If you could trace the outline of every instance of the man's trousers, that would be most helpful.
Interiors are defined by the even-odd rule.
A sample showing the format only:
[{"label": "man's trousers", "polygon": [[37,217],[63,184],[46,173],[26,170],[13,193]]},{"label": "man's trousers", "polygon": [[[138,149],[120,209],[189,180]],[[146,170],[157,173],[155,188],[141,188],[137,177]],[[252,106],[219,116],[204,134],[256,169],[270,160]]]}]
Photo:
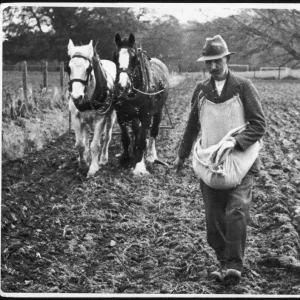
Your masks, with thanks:
[{"label": "man's trousers", "polygon": [[242,180],[240,185],[228,190],[217,190],[210,187],[201,180],[200,185],[205,206],[207,237],[208,244],[215,250],[218,259],[221,265],[229,268],[233,268],[241,271],[243,266],[243,261],[247,232],[247,225],[249,221],[249,213],[252,196],[253,175],[248,173]]}]

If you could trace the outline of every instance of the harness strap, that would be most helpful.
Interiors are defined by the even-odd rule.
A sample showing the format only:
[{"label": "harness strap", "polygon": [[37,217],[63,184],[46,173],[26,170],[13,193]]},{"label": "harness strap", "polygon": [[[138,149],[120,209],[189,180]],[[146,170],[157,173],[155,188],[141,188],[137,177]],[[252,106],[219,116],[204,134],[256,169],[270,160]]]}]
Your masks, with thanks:
[{"label": "harness strap", "polygon": [[90,62],[91,64],[91,60],[88,58],[84,56],[79,54],[75,54],[75,55],[71,57],[71,59],[74,58],[78,57],[76,58],[82,58]]},{"label": "harness strap", "polygon": [[120,72],[124,72],[128,73],[129,72],[127,68],[119,68],[119,72],[122,73]]},{"label": "harness strap", "polygon": [[88,77],[86,80],[78,79],[73,79],[69,81],[69,85],[70,85],[74,82],[79,82],[83,84],[83,85],[87,85],[88,83]]},{"label": "harness strap", "polygon": [[[90,62],[90,66],[88,70],[88,77],[86,80],[78,79],[71,79],[69,83],[70,89],[73,82],[79,82],[83,84],[87,89],[90,73],[93,68],[94,69],[94,73],[96,84],[95,90],[93,94],[89,100],[78,103],[74,103],[77,109],[82,112],[88,110],[92,110],[97,111],[101,114],[105,114],[112,108],[113,97],[108,95],[107,78],[107,74],[104,70],[101,61],[95,52],[92,61],[85,57],[81,55],[75,55],[71,58],[77,57],[84,58]],[[109,76],[112,77],[110,73]]]},{"label": "harness strap", "polygon": [[144,88],[147,94],[150,88],[149,78],[147,73],[145,64],[142,56],[143,52],[141,49],[138,49],[138,56],[140,64],[140,69],[142,77],[143,84],[143,88]]},{"label": "harness strap", "polygon": [[94,75],[95,73],[96,85],[95,90],[90,100],[91,104],[91,106],[94,110],[98,109],[101,105],[103,105],[104,101],[107,97],[108,92],[107,81],[107,75],[103,68],[101,61],[96,53],[95,53],[93,57]]},{"label": "harness strap", "polygon": [[133,87],[134,90],[140,93],[145,95],[149,95],[149,96],[158,94],[164,91],[164,89],[161,90],[157,92],[153,93],[147,93],[139,90]]},{"label": "harness strap", "polygon": [[[142,83],[142,87],[145,91],[142,91],[138,89],[133,86],[132,87],[133,90],[141,94],[149,96],[156,95],[161,93],[164,92],[165,87],[161,87],[163,88],[159,91],[153,93],[149,92],[151,89],[151,81],[152,77],[150,72],[152,71],[148,69],[147,68],[143,56],[144,55],[146,60],[151,60],[151,58],[147,55],[146,51],[145,51],[140,48],[122,47],[123,48],[130,48],[134,50],[137,54],[139,64],[138,65],[139,70],[140,72]],[[119,74],[123,72],[127,73],[131,80],[133,85],[133,72],[126,68],[119,68],[117,72],[117,76],[116,77],[115,82],[117,82],[119,77]],[[128,100],[134,100],[137,98],[135,97],[129,97]]]},{"label": "harness strap", "polygon": [[69,91],[73,90],[72,89],[72,86],[73,82],[78,82],[82,83],[85,87],[86,88],[90,79],[91,75],[92,68],[92,64],[90,59],[80,54],[76,54],[72,56],[70,60],[74,58],[82,58],[88,61],[90,65],[89,66],[87,70],[87,78],[86,80],[78,79],[73,79],[68,82],[69,87]]}]

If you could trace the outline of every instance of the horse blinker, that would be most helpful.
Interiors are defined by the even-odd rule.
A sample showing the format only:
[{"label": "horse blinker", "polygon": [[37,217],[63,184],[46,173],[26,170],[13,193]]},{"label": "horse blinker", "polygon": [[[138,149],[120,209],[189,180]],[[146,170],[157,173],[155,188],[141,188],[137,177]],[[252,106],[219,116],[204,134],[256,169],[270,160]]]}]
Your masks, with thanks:
[{"label": "horse blinker", "polygon": [[118,60],[118,55],[116,51],[113,51],[113,61],[117,66]]}]

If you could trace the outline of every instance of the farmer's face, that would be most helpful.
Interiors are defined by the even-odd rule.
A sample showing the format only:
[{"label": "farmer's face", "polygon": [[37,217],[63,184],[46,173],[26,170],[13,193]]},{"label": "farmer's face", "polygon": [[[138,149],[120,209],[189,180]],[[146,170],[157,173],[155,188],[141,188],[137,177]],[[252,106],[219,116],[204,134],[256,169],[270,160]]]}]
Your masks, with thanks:
[{"label": "farmer's face", "polygon": [[207,60],[205,61],[207,69],[214,79],[219,80],[224,80],[227,74],[228,68],[227,61],[228,63],[227,57],[223,57],[223,58],[212,60]]}]

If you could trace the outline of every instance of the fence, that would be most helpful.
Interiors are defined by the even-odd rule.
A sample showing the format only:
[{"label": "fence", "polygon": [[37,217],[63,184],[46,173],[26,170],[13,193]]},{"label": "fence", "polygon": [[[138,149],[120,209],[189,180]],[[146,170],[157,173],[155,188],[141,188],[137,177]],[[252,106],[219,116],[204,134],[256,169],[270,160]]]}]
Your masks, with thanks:
[{"label": "fence", "polygon": [[[41,77],[42,82],[41,87],[47,89],[48,87],[49,78],[48,75],[49,69],[57,74],[59,70],[60,87],[62,95],[64,93],[65,85],[64,79],[65,75],[64,69],[64,62],[59,63],[59,67],[51,65],[49,66],[48,62],[44,62],[40,65],[28,65],[26,61],[23,61],[22,64],[15,66],[7,65],[3,65],[3,71],[10,72],[16,77],[16,73],[21,75],[18,77],[18,81],[21,82],[22,88],[22,94],[24,98],[24,105],[28,104],[28,79],[33,77],[27,74],[39,72],[43,73]],[[173,89],[177,84],[183,80],[183,76],[176,73],[171,72],[170,77],[170,89]],[[161,125],[160,128],[167,129],[173,129],[174,127],[167,107],[165,105],[164,109],[164,113],[167,119],[167,125]],[[71,131],[71,114],[69,111],[69,131]],[[113,132],[113,134],[118,134],[121,132]],[[11,82],[10,79],[5,81]],[[36,73],[34,77],[36,79]]]},{"label": "fence", "polygon": [[286,72],[285,70],[268,70],[250,71],[242,72],[232,71],[243,77],[249,78],[260,79],[260,78],[265,79],[269,79],[267,78],[274,79],[300,79],[300,71],[299,69],[297,70],[290,70]]},{"label": "fence", "polygon": [[[22,85],[24,97],[25,101],[27,101],[28,91],[28,67],[30,67],[30,72],[33,71],[41,71],[43,79],[42,83],[42,87],[47,89],[48,88],[49,76],[48,77],[49,67],[48,62],[44,62],[41,66],[37,65],[28,65],[26,61],[25,61],[21,64],[23,65],[15,66],[11,67],[13,66],[4,65],[3,68],[4,71],[21,71],[22,73]],[[60,88],[62,93],[64,89],[64,64],[62,61],[59,66],[60,67],[56,67],[50,66],[50,70],[53,71],[59,71],[60,75]]]},{"label": "fence", "polygon": [[[300,69],[280,68],[280,67],[272,69],[273,70],[264,70],[263,66],[261,69],[257,70],[253,70],[241,71],[234,68],[229,65],[229,69],[234,73],[243,77],[257,79],[280,79],[278,80],[285,79],[300,79]],[[202,68],[202,72],[204,76],[208,76],[209,74],[207,70]],[[238,65],[236,66],[240,66],[242,65]]]},{"label": "fence", "polygon": [[278,80],[285,79],[300,79],[300,69],[289,69],[277,68],[279,69],[269,70],[260,70],[244,71],[239,71],[231,70],[235,73],[243,77],[257,79],[280,79]]}]

